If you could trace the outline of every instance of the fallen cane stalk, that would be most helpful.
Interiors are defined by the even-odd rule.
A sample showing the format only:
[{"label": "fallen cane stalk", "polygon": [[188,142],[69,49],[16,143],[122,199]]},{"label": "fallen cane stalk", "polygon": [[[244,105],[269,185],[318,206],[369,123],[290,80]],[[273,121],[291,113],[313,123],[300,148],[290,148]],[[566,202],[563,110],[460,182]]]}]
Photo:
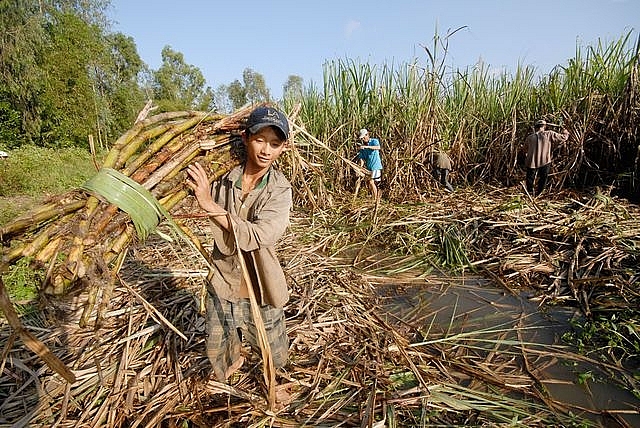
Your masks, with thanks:
[{"label": "fallen cane stalk", "polygon": [[13,329],[21,338],[26,347],[36,354],[53,370],[70,383],[74,383],[76,379],[73,373],[57,356],[53,354],[47,346],[39,340],[31,333],[24,328],[7,294],[4,283],[1,276],[8,270],[8,266],[4,264],[0,266],[0,308],[3,312],[5,317]]}]

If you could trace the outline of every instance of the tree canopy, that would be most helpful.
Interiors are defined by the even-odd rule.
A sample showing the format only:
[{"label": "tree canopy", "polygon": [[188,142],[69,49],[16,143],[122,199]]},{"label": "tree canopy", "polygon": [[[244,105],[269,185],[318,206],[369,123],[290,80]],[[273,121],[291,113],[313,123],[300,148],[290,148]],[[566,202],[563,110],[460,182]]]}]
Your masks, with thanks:
[{"label": "tree canopy", "polygon": [[194,110],[228,112],[245,104],[272,100],[263,75],[250,68],[245,68],[241,80],[219,85],[215,91],[208,85],[202,72],[197,66],[189,64],[182,53],[167,45],[161,51],[162,62],[158,70],[151,70],[140,57],[134,38],[111,30],[106,14],[111,0],[16,0],[0,2],[0,149],[9,149],[28,144],[52,147],[69,146],[87,146],[90,135],[105,148],[132,125],[138,113],[150,98],[160,111]]}]

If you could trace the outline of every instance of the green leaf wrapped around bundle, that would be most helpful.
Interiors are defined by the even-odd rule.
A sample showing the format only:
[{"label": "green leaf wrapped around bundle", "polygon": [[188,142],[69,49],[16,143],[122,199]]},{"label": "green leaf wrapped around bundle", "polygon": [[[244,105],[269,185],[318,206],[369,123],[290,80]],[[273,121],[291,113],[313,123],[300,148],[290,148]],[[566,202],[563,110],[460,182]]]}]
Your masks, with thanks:
[{"label": "green leaf wrapped around bundle", "polygon": [[[127,176],[111,168],[101,168],[97,174],[80,187],[94,194],[98,197],[102,197],[122,210],[129,214],[135,226],[139,239],[144,241],[150,233],[154,232],[163,217],[170,219],[170,215],[154,197],[149,191]],[[173,223],[174,229],[180,229]]]}]

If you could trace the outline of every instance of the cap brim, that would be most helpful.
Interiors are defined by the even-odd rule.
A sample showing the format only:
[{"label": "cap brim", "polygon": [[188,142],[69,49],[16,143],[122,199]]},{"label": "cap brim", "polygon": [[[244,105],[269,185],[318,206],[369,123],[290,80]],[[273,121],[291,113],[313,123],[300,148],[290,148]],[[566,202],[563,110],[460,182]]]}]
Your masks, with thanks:
[{"label": "cap brim", "polygon": [[283,140],[287,140],[288,138],[288,133],[282,128],[279,125],[271,123],[259,123],[248,128],[248,129],[251,134],[255,134],[256,133],[263,128],[271,126],[278,130],[280,135],[283,139]]}]

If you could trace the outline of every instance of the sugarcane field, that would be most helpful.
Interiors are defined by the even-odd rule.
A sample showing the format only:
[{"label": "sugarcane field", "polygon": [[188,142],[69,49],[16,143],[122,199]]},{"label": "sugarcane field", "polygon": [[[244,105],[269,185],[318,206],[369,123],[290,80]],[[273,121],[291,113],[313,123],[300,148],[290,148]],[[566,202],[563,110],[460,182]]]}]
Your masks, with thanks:
[{"label": "sugarcane field", "polygon": [[[629,35],[614,43],[595,47],[539,80],[526,66],[513,75],[496,77],[481,68],[447,77],[434,58],[445,53],[424,48],[430,61],[411,68],[378,67],[338,60],[325,65],[324,86],[281,101],[250,102],[230,112],[159,109],[151,99],[138,106],[137,115],[118,136],[91,136],[89,178],[60,192],[43,195],[25,209],[0,221],[0,427],[358,427],[511,426],[640,427],[640,42]],[[290,296],[284,308],[288,353],[286,365],[276,369],[268,342],[255,353],[244,343],[242,365],[225,381],[213,376],[206,350],[206,293],[212,267],[212,221],[189,186],[188,166],[199,163],[212,183],[241,164],[242,138],[250,114],[259,106],[278,107],[288,118],[289,139],[274,166],[290,181],[293,206],[285,234],[275,245]],[[556,136],[546,188],[534,191],[527,183],[524,143],[541,123]],[[378,140],[383,173],[377,185],[358,157],[363,135]],[[0,176],[8,183],[8,172],[19,167],[21,151],[1,151]],[[447,185],[433,174],[438,154],[447,152]],[[35,286],[34,297],[21,298],[20,289]]]}]

